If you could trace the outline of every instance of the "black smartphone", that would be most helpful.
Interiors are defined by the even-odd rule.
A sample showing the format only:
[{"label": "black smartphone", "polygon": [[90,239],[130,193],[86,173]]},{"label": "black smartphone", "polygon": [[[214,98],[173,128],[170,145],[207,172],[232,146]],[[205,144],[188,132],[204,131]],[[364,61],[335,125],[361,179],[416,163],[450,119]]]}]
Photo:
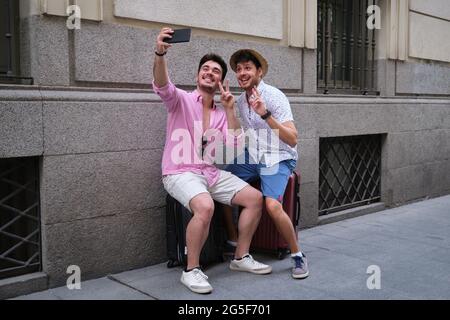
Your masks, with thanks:
[{"label": "black smartphone", "polygon": [[172,34],[172,38],[165,38],[165,40],[163,40],[167,43],[177,43],[188,42],[190,41],[191,33],[191,29],[178,29],[173,31],[175,32]]}]

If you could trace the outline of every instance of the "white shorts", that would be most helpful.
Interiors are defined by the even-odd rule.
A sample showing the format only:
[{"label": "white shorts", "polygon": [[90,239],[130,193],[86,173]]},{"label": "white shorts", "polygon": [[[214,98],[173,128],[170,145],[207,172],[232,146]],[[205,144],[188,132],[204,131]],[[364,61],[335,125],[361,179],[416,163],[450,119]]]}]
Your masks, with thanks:
[{"label": "white shorts", "polygon": [[209,193],[213,199],[223,204],[230,205],[236,193],[245,188],[249,184],[234,175],[226,171],[220,170],[220,176],[216,184],[209,188],[205,176],[190,172],[186,172],[178,174],[164,176],[162,180],[165,190],[174,198],[189,210],[191,211],[190,206],[190,201],[196,196],[202,193]]}]

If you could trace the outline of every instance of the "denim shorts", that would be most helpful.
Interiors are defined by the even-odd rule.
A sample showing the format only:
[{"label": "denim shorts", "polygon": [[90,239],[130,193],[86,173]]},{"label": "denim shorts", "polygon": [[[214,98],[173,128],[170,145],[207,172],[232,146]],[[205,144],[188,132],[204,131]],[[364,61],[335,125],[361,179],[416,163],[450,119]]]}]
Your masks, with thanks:
[{"label": "denim shorts", "polygon": [[267,167],[263,164],[253,164],[246,160],[244,164],[233,163],[228,165],[223,169],[230,172],[246,182],[250,183],[258,179],[261,179],[261,191],[264,197],[272,198],[282,203],[284,193],[290,176],[295,169],[297,161],[293,159],[290,159],[279,162],[271,167]]}]

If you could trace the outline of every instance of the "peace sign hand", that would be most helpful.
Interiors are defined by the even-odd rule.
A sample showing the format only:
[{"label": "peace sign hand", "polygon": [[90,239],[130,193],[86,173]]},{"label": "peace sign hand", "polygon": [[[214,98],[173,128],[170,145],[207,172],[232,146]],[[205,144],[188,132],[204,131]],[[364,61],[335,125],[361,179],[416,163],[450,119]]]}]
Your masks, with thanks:
[{"label": "peace sign hand", "polygon": [[225,85],[225,90],[222,84],[222,82],[219,82],[219,87],[221,94],[221,102],[225,109],[233,109],[235,100],[233,94],[231,94],[229,87],[229,82],[230,81],[226,80]]},{"label": "peace sign hand", "polygon": [[249,97],[249,101],[250,105],[255,112],[259,115],[261,116],[267,113],[267,111],[265,103],[256,87],[252,87],[252,95],[253,96]]}]

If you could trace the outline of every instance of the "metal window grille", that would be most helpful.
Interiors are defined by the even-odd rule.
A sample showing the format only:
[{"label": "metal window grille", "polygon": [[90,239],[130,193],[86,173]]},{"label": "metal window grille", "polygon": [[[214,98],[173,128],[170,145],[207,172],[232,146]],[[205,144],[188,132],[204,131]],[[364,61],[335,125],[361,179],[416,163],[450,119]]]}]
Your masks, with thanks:
[{"label": "metal window grille", "polygon": [[376,44],[375,29],[371,30],[367,27],[367,21],[369,17],[367,10],[370,5],[376,5],[378,0],[318,0],[318,48],[317,69],[318,89],[324,93],[347,93],[376,94],[376,73],[375,54]]},{"label": "metal window grille", "polygon": [[33,79],[31,78],[20,76],[19,51],[19,23],[20,19],[19,14],[19,1],[13,0],[0,0],[0,78],[0,83],[23,84],[33,84]]},{"label": "metal window grille", "polygon": [[367,135],[365,136],[322,138],[320,140],[319,194],[319,215],[324,215],[338,211],[347,209],[380,201],[381,197],[381,177],[380,173],[381,169],[381,136],[377,135]]},{"label": "metal window grille", "polygon": [[40,214],[38,178],[38,158],[12,158],[10,159],[0,159],[0,279],[16,276],[41,270],[40,222]]}]

